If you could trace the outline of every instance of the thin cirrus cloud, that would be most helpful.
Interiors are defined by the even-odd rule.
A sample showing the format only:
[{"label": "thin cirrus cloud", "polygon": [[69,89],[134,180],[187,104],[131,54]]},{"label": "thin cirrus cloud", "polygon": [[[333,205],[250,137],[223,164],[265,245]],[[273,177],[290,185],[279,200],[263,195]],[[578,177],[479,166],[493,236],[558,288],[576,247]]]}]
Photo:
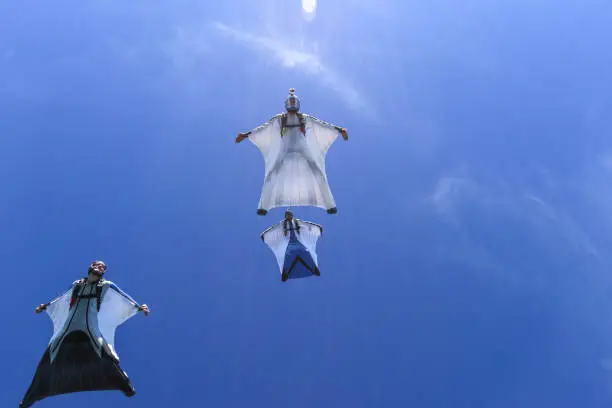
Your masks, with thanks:
[{"label": "thin cirrus cloud", "polygon": [[573,248],[587,255],[597,258],[601,255],[587,231],[574,217],[570,209],[556,206],[524,188],[514,188],[503,180],[498,180],[496,185],[491,185],[480,183],[469,177],[452,176],[439,178],[433,193],[428,197],[437,214],[461,227],[459,220],[463,218],[455,212],[462,208],[469,207],[493,217],[497,220],[508,219],[520,219],[523,224],[525,231],[559,243],[567,249]]},{"label": "thin cirrus cloud", "polygon": [[272,37],[258,36],[229,26],[216,21],[212,26],[214,30],[244,45],[265,56],[273,56],[283,67],[299,69],[306,74],[317,78],[325,86],[333,90],[338,95],[353,109],[367,112],[373,115],[373,108],[366,103],[364,98],[358,90],[345,79],[324,63],[319,55],[301,50],[295,46],[284,43],[281,39]]}]

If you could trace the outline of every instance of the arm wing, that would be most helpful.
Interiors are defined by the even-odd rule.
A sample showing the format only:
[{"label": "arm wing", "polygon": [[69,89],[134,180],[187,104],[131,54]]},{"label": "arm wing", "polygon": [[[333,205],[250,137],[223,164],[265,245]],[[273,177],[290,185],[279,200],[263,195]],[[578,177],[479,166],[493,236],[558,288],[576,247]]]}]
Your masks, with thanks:
[{"label": "arm wing", "polygon": [[62,330],[70,312],[70,302],[73,288],[70,289],[47,304],[47,306],[45,310],[52,322],[53,326],[53,334],[50,342],[52,342]]},{"label": "arm wing", "polygon": [[281,115],[279,113],[263,124],[247,132],[248,138],[260,151],[262,155],[267,162],[271,152],[273,151],[275,146],[278,142],[280,135],[279,119]]},{"label": "arm wing", "polygon": [[306,248],[310,253],[315,263],[319,263],[318,262],[316,251],[316,247],[318,240],[322,233],[322,226],[308,221],[298,220],[300,224],[300,231],[298,235],[298,239]]},{"label": "arm wing", "polygon": [[320,225],[313,222],[300,220],[301,223],[306,224],[307,224],[308,227],[311,226],[315,227],[319,229],[319,235],[322,235],[323,229],[324,228]]},{"label": "arm wing", "polygon": [[140,311],[140,305],[133,299],[112,282],[110,282],[104,286],[104,292],[102,295],[102,302],[98,316],[98,323],[100,332],[108,344],[114,349],[114,340],[116,328],[132,317]]},{"label": "arm wing", "polygon": [[342,128],[338,126],[321,120],[313,116],[307,115],[307,133],[311,149],[319,155],[324,158],[328,150],[340,134]]},{"label": "arm wing", "polygon": [[286,251],[289,241],[289,237],[284,235],[284,233],[281,222],[269,228],[262,233],[261,237],[264,242],[271,250],[274,254],[277,260],[280,270],[282,271],[283,264]]}]

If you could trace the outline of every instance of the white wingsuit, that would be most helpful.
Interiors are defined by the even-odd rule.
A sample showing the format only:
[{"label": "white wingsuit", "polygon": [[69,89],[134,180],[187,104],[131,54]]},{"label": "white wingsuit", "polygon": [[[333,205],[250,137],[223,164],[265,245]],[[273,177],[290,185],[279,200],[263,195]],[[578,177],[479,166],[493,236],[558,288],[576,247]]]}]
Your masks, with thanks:
[{"label": "white wingsuit", "polygon": [[328,183],[325,166],[326,153],[339,135],[348,140],[346,129],[320,120],[310,115],[299,112],[299,100],[292,89],[285,103],[287,112],[276,115],[262,125],[246,133],[240,133],[236,140],[238,144],[247,137],[260,151],[265,161],[265,176],[258,208],[258,215],[265,215],[270,209],[278,207],[312,206],[322,208],[332,215],[337,212],[336,204]]}]

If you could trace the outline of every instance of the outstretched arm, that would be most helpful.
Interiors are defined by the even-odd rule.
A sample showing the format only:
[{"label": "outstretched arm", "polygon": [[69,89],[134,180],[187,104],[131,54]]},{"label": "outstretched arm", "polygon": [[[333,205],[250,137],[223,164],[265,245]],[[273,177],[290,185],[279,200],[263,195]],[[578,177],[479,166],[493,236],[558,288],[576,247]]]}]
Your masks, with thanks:
[{"label": "outstretched arm", "polygon": [[143,311],[146,317],[149,315],[150,311],[149,307],[145,304],[140,305],[130,296],[121,289],[114,283],[109,284],[109,290],[112,290],[133,304],[134,304],[134,306],[138,308],[138,311]]},{"label": "outstretched arm", "polygon": [[46,310],[49,306],[56,302],[59,299],[63,297],[69,292],[73,290],[75,284],[79,283],[80,281],[81,280],[76,280],[78,281],[73,282],[71,288],[66,291],[52,300],[44,304],[41,304],[35,308],[35,313],[39,314]]},{"label": "outstretched arm", "polygon": [[273,230],[274,229],[280,225],[278,224],[274,224],[276,225],[271,226],[264,231],[260,234],[261,240],[265,242],[265,234]]},{"label": "outstretched arm", "polygon": [[344,140],[348,140],[348,136],[347,129],[321,120],[313,116],[309,115],[312,120],[316,123],[323,127],[336,130],[341,134]]},{"label": "outstretched arm", "polygon": [[319,229],[322,234],[323,230],[323,227],[320,225],[313,222],[300,220],[302,222],[306,224],[309,224],[319,228]]},{"label": "outstretched arm", "polygon": [[236,138],[234,142],[239,143],[241,142],[250,136],[253,135],[257,134],[267,129],[274,121],[279,115],[276,115],[263,124],[249,131],[245,132],[240,132]]}]

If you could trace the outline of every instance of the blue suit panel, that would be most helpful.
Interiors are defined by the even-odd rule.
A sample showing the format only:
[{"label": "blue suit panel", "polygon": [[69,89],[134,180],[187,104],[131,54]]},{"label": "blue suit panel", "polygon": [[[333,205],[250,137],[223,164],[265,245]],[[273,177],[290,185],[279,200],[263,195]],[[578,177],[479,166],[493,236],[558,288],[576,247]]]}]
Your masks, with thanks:
[{"label": "blue suit panel", "polygon": [[283,267],[282,276],[282,281],[286,281],[288,279],[295,279],[309,277],[313,275],[320,276],[320,272],[313,259],[310,253],[303,244],[298,241],[294,227],[289,229],[290,236],[289,243],[286,250]]}]

